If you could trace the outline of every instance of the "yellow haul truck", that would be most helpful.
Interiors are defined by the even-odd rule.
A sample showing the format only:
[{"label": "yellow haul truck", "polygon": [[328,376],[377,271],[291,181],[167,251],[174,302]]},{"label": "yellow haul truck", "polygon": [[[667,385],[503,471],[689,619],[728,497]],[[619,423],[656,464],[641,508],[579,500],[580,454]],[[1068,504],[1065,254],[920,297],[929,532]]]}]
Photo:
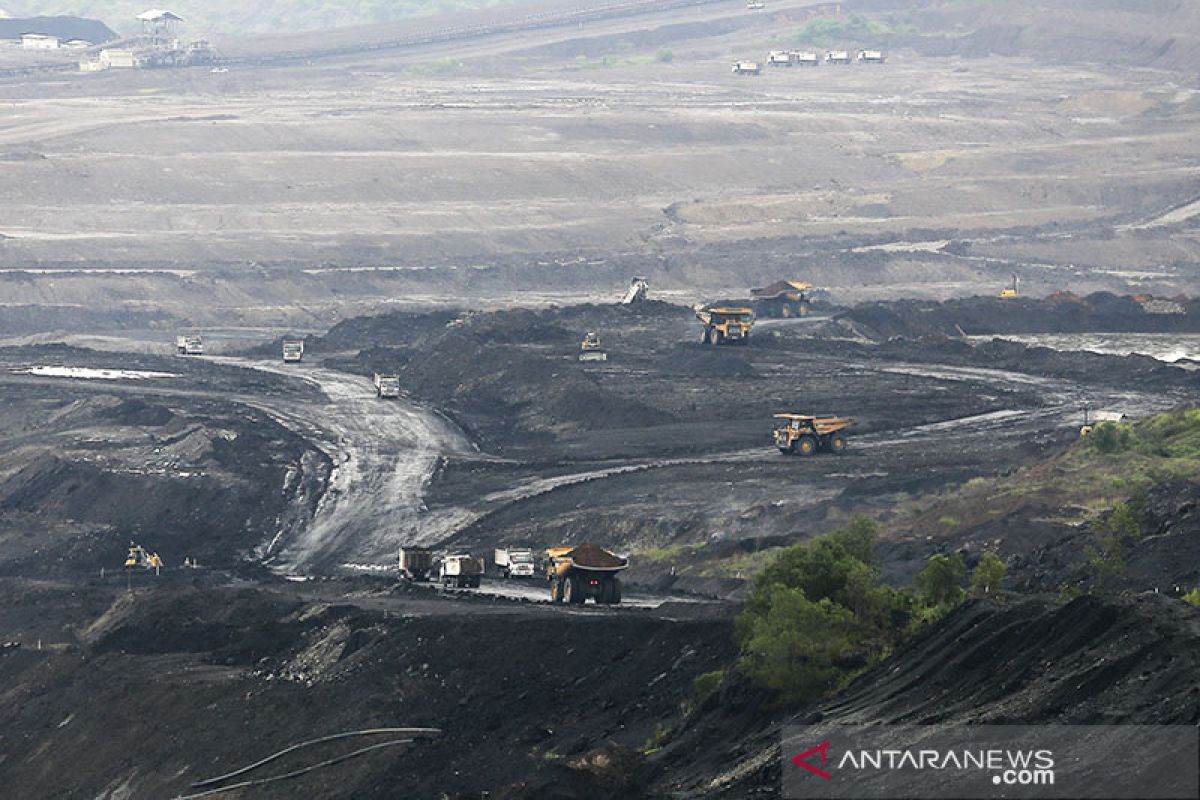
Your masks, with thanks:
[{"label": "yellow haul truck", "polygon": [[547,577],[550,583],[551,602],[581,604],[591,597],[597,604],[617,604],[621,602],[621,583],[616,574],[628,567],[628,560],[595,545],[585,543],[578,546],[551,548],[547,550]]},{"label": "yellow haul truck", "polygon": [[774,414],[775,424],[773,434],[775,444],[782,453],[806,456],[810,456],[821,450],[838,454],[843,453],[847,446],[846,430],[854,424],[854,419],[835,417],[819,417],[789,413]]},{"label": "yellow haul truck", "polygon": [[726,344],[743,344],[747,343],[755,318],[754,312],[751,308],[712,307],[695,309],[696,317],[700,320],[703,326],[701,337],[702,343],[715,345]]}]

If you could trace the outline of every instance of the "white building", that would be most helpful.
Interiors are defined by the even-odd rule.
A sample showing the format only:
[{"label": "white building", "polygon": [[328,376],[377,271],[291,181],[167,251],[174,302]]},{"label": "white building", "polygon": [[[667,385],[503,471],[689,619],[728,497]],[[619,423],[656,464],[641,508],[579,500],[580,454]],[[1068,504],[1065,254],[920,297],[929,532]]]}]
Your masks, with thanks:
[{"label": "white building", "polygon": [[32,50],[55,50],[59,48],[59,40],[57,37],[38,33],[25,33],[21,35],[21,45],[23,49]]}]

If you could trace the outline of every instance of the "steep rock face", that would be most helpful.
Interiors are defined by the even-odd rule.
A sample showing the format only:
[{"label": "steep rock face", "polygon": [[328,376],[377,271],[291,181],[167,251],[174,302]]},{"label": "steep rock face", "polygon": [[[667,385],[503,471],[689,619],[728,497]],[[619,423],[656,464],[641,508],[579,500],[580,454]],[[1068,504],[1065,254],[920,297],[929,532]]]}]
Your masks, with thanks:
[{"label": "steep rock face", "polygon": [[779,784],[778,733],[781,725],[821,722],[852,724],[1016,724],[1039,723],[1086,724],[1196,724],[1200,719],[1200,611],[1180,601],[1157,594],[1118,598],[1083,597],[1064,605],[1036,599],[1001,606],[971,601],[909,642],[883,664],[860,678],[832,702],[816,709],[772,709],[769,700],[738,681],[730,681],[690,722],[687,729],[650,763],[657,794],[683,790],[690,796],[705,796],[720,787],[720,797],[750,797]]}]

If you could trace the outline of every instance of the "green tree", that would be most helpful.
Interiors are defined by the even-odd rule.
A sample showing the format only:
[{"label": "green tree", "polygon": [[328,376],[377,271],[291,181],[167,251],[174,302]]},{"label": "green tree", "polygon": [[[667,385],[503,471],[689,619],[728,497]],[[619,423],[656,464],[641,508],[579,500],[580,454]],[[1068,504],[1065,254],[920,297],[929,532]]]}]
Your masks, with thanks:
[{"label": "green tree", "polygon": [[850,610],[826,599],[815,602],[808,599],[801,589],[777,585],[770,588],[766,613],[754,617],[750,623],[739,666],[752,679],[781,693],[782,700],[806,703],[842,686],[851,676],[845,664],[856,651],[856,643],[861,637],[861,625]]},{"label": "green tree", "polygon": [[915,583],[922,600],[929,606],[936,607],[954,605],[962,600],[964,593],[962,586],[966,572],[965,565],[960,554],[956,553],[952,555],[938,554],[930,557],[924,569],[917,575]]},{"label": "green tree", "polygon": [[1183,596],[1184,601],[1196,607],[1200,607],[1200,588],[1196,588]]},{"label": "green tree", "polygon": [[990,551],[986,551],[973,571],[971,583],[971,594],[977,597],[995,596],[999,591],[1007,571],[1007,567],[999,556]]}]

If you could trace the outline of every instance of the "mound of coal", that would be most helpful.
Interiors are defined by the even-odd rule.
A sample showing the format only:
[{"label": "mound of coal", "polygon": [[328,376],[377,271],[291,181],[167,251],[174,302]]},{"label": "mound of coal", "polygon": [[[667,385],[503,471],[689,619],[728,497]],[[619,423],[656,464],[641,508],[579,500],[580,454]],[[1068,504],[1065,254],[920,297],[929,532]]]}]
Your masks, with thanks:
[{"label": "mound of coal", "polygon": [[1200,332],[1200,301],[1184,298],[1175,299],[1184,313],[1174,314],[1149,313],[1144,306],[1132,297],[1100,292],[1082,298],[1065,294],[1042,299],[1026,298],[1004,299],[992,297],[974,297],[944,301],[901,300],[860,305],[839,316],[855,324],[856,329],[880,341],[895,337],[916,338],[933,335],[958,336],[960,327],[967,335],[1098,332]]},{"label": "mound of coal", "polygon": [[[172,567],[190,556],[207,565],[235,565],[253,549],[309,514],[320,495],[328,468],[324,457],[299,437],[263,415],[207,400],[202,411],[182,405],[97,394],[69,400],[58,399],[55,386],[34,385],[8,397],[10,435],[21,437],[21,445],[6,455],[0,475],[0,571],[9,574],[58,575],[96,572],[103,566],[119,569],[131,539],[160,554]],[[51,400],[36,393],[51,392]]]},{"label": "mound of coal", "polygon": [[[1200,610],[1178,600],[1152,594],[1129,597],[1083,597],[1064,605],[1038,599],[1002,605],[971,601],[914,638],[876,668],[861,677],[833,701],[813,708],[771,709],[771,698],[737,679],[728,681],[688,722],[684,730],[650,761],[648,778],[663,796],[748,797],[779,790],[779,726],[820,722],[839,724],[1198,724],[1200,707],[1196,702],[1200,669]],[[719,792],[713,789],[714,778],[725,783]]]},{"label": "mound of coal", "polygon": [[625,358],[626,348],[641,347],[660,338],[655,328],[665,316],[680,317],[680,309],[659,302],[629,306],[577,306],[539,310],[519,309],[487,313],[467,313],[447,322],[444,313],[417,323],[411,315],[399,314],[347,322],[332,329],[317,346],[322,348],[333,342],[344,348],[356,343],[363,349],[353,358],[328,362],[340,368],[361,373],[394,372],[408,391],[445,411],[485,448],[512,452],[542,445],[558,436],[575,432],[642,428],[673,422],[674,416],[629,394],[616,392],[601,384],[595,371],[608,368],[606,363],[579,363],[580,342],[587,331],[600,331],[605,347]]},{"label": "mound of coal", "polygon": [[597,569],[611,569],[627,565],[627,559],[618,557],[598,546],[588,543],[584,543],[572,549],[566,555],[578,566]]},{"label": "mound of coal", "polygon": [[[41,592],[42,616],[54,615],[58,626],[96,630],[91,639],[39,651],[32,645],[0,653],[3,764],[0,773],[12,797],[110,796],[116,786],[130,799],[183,795],[191,782],[235,769],[301,741],[337,732],[389,726],[437,727],[444,733],[429,743],[365,756],[291,780],[254,789],[256,798],[453,798],[506,797],[617,798],[635,796],[636,754],[691,694],[693,679],[731,657],[729,623],[659,620],[644,614],[562,614],[552,609],[513,606],[488,613],[492,604],[429,600],[411,608],[398,596],[390,613],[309,602],[267,592],[224,589],[146,592],[128,596],[121,586],[108,610],[96,616],[94,601],[83,610],[65,587],[57,600]],[[14,615],[38,610],[6,599],[25,590],[0,581],[5,621],[23,636],[30,628]],[[328,748],[297,753],[257,775],[279,774],[346,751]]]}]

